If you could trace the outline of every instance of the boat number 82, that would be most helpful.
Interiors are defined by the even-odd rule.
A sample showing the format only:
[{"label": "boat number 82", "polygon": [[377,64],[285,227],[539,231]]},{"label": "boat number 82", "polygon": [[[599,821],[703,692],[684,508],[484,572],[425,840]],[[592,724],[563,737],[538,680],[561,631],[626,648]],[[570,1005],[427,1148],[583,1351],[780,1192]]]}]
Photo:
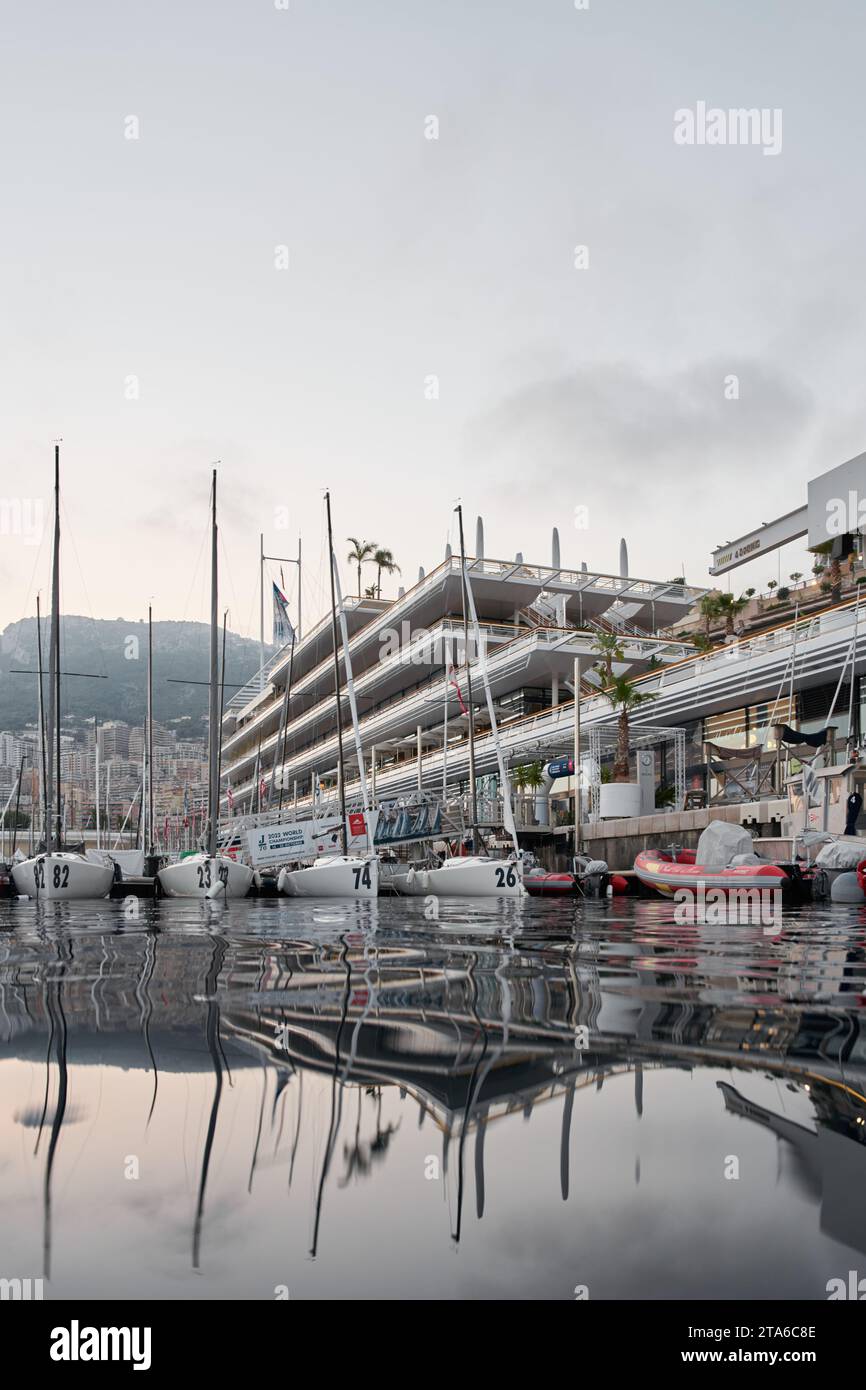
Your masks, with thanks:
[{"label": "boat number 82", "polygon": [[[69,878],[69,865],[53,864],[52,880],[54,888],[64,888],[68,886]],[[35,866],[34,873],[36,885],[41,889],[45,889],[45,863],[40,863]]]}]

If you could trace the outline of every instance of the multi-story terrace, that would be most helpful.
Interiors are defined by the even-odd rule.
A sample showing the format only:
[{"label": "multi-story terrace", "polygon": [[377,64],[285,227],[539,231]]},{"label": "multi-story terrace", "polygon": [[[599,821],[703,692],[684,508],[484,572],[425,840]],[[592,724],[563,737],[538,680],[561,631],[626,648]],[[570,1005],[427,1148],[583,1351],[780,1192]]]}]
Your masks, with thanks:
[{"label": "multi-story terrace", "polygon": [[[544,744],[552,756],[569,746],[575,669],[583,676],[600,658],[596,646],[600,630],[621,633],[623,668],[635,674],[684,660],[694,648],[658,634],[687,613],[703,591],[678,582],[648,580],[524,562],[474,558],[468,564],[484,652],[464,648],[460,559],[450,555],[397,600],[347,599],[345,608],[365,770],[379,797],[388,798],[421,789],[457,791],[468,784],[467,654],[475,711],[477,776],[494,773],[497,761],[484,699],[480,662],[485,659],[498,722],[511,756],[538,744],[537,720],[550,721]],[[335,685],[330,614],[325,616],[296,646],[293,661],[286,647],[229,704],[223,725],[223,767],[237,813],[252,808],[261,778],[269,784],[277,753],[290,668],[292,677],[283,756],[274,778],[300,807],[308,806],[315,787],[335,785],[337,757]],[[357,763],[352,736],[343,655],[340,651],[340,690],[348,796],[359,793]]]}]

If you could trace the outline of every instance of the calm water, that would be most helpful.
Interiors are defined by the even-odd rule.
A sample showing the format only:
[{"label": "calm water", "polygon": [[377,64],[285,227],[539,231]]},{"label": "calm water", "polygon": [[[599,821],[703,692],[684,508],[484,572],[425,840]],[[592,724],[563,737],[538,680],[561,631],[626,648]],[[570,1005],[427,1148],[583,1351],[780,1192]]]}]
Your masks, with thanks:
[{"label": "calm water", "polygon": [[264,900],[222,906],[142,901],[138,920],[125,917],[123,903],[52,905],[0,902],[0,1277],[47,1277],[46,1297],[272,1298],[281,1286],[295,1299],[326,1297],[569,1298],[584,1284],[592,1297],[824,1298],[827,1279],[866,1269],[866,964],[866,912],[850,908],[800,909],[775,928],[676,925],[666,902],[444,904],[440,922],[426,922],[420,899],[355,906]]}]

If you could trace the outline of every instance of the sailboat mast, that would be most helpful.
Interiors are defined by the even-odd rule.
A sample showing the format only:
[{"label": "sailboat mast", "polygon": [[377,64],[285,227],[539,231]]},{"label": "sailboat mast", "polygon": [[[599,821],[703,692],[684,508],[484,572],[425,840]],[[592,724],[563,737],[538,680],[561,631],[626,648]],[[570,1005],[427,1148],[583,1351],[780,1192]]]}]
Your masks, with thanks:
[{"label": "sailboat mast", "polygon": [[[50,632],[49,676],[50,680],[49,701],[49,762],[50,795],[46,850],[50,853],[55,847],[58,851],[61,846],[61,782],[60,645],[59,622],[60,594],[59,564],[60,556],[60,527],[59,444],[55,444],[55,518],[53,552],[52,597]],[[50,764],[56,761],[56,768]]]},{"label": "sailboat mast", "polygon": [[95,807],[96,849],[101,850],[101,817],[100,794],[100,767],[98,735],[99,731],[99,723],[98,716],[94,714],[95,788]]},{"label": "sailboat mast", "polygon": [[152,855],[154,851],[154,798],[153,787],[154,775],[153,752],[153,652],[152,629],[152,605],[148,607],[148,651],[147,674],[147,739],[148,787],[147,832],[144,846],[146,854]]},{"label": "sailboat mast", "polygon": [[265,562],[263,540],[263,533],[260,533],[260,667],[261,689],[264,689],[265,644],[264,633],[264,566]]},{"label": "sailboat mast", "polygon": [[347,624],[336,559],[332,549],[331,556],[332,576],[339,613],[339,621],[343,646],[345,671],[356,754],[358,763],[367,842],[368,853],[373,854],[374,844],[370,828],[370,807],[362,745],[353,677]]},{"label": "sailboat mast", "polygon": [[474,713],[469,646],[469,610],[467,600],[466,561],[463,522],[462,504],[456,507],[459,523],[464,639],[464,647],[466,666],[468,717],[468,739],[471,823],[473,838],[473,852],[478,853],[477,797],[475,763],[474,726]]},{"label": "sailboat mast", "polygon": [[40,767],[42,818],[42,835],[47,849],[47,839],[49,832],[48,795],[48,779],[46,769],[46,734],[44,704],[41,623],[41,608],[40,597],[37,593],[37,659],[39,688],[38,693],[38,706],[40,749]]},{"label": "sailboat mast", "polygon": [[212,479],[212,519],[210,673],[209,714],[209,799],[208,854],[212,859],[216,853],[219,811],[218,765],[219,761],[219,698],[218,653],[219,624],[218,619],[218,542],[217,519],[217,471],[214,467]]},{"label": "sailboat mast", "polygon": [[332,626],[338,754],[338,768],[340,803],[340,822],[342,853],[345,858],[348,852],[346,828],[345,771],[343,751],[340,679],[336,596],[334,577],[334,556],[330,499],[330,493],[326,492],[325,497],[326,501],[329,559],[332,615]]}]

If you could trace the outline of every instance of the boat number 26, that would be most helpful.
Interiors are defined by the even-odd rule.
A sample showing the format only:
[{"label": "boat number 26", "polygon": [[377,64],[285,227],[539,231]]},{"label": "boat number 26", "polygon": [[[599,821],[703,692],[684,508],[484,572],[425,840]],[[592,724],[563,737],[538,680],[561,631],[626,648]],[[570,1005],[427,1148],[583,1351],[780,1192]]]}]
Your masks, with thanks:
[{"label": "boat number 26", "polygon": [[507,870],[503,867],[496,867],[496,877],[497,887],[501,888],[505,886],[512,888],[517,887],[517,879],[514,866],[509,866]]},{"label": "boat number 26", "polygon": [[[52,869],[52,880],[54,888],[64,888],[68,886],[69,878],[69,865],[53,864]],[[41,889],[45,889],[45,862],[40,862],[35,867],[34,871],[36,886]]]},{"label": "boat number 26", "polygon": [[368,889],[372,887],[369,863],[365,863],[362,867],[358,867],[353,870],[354,880],[354,886],[357,891],[362,886]]}]

